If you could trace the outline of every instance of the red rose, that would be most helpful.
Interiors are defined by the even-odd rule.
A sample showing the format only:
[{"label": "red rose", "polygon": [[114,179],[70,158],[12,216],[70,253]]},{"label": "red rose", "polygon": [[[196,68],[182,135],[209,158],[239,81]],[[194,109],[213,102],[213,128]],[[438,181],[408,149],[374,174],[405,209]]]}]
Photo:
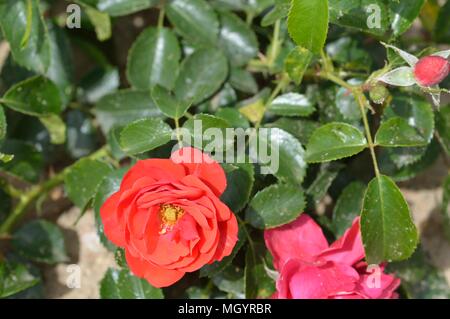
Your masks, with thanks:
[{"label": "red rose", "polygon": [[151,159],[139,161],[126,174],[121,184],[119,191],[108,198],[101,208],[100,212],[106,236],[115,244],[125,249],[127,262],[131,270],[136,276],[144,278],[156,287],[166,287],[181,279],[186,272],[196,271],[206,264],[210,264],[230,254],[237,240],[238,227],[236,217],[219,198],[226,188],[226,177],[223,168],[208,156],[193,148],[184,148],[173,153],[170,159]]},{"label": "red rose", "polygon": [[444,58],[440,56],[427,56],[420,59],[415,66],[414,70],[414,74],[417,82],[422,86],[430,87],[438,84],[444,80],[448,75],[450,71],[450,63]]}]

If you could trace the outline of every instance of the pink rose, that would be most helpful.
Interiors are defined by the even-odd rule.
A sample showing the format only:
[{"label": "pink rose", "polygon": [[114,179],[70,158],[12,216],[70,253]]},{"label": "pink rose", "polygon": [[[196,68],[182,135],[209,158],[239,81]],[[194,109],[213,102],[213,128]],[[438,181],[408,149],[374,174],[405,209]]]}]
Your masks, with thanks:
[{"label": "pink rose", "polygon": [[394,292],[400,284],[400,279],[384,273],[384,265],[379,265],[374,267],[370,267],[362,261],[365,256],[360,232],[359,217],[355,219],[352,225],[345,234],[330,246],[327,241],[320,227],[307,214],[302,214],[298,219],[291,223],[277,228],[265,231],[265,242],[274,259],[274,265],[279,274],[276,284],[277,291],[273,297],[281,299],[323,299],[327,298],[338,299],[359,298],[382,299],[396,298],[399,296]]}]

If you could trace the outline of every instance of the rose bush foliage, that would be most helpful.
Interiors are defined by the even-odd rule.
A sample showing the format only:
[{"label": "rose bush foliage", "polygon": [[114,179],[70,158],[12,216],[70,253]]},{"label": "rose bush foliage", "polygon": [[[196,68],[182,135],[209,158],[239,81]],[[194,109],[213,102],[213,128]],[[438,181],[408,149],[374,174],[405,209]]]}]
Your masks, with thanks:
[{"label": "rose bush foliage", "polygon": [[[56,202],[57,213],[63,213],[65,196],[80,210],[80,218],[95,219],[99,241],[116,256],[116,265],[106,272],[99,285],[100,297],[108,298],[449,298],[450,290],[442,274],[430,262],[427,251],[420,245],[420,235],[398,183],[411,180],[435,166],[440,157],[448,167],[450,157],[449,58],[450,1],[424,0],[255,0],[77,0],[72,3],[60,0],[3,0],[0,9],[0,298],[43,298],[42,264],[70,263],[63,234],[50,207]],[[442,230],[450,234],[450,179],[443,170]],[[225,135],[230,128],[250,131],[243,141]],[[213,136],[204,133],[214,127],[226,137],[212,149]],[[244,161],[220,161],[233,149]],[[199,162],[189,156],[183,162],[176,159],[187,151],[203,160]],[[277,157],[267,157],[260,149],[278,150]],[[186,145],[185,135],[199,142],[194,145]],[[277,159],[277,166],[266,166],[268,158]]]}]

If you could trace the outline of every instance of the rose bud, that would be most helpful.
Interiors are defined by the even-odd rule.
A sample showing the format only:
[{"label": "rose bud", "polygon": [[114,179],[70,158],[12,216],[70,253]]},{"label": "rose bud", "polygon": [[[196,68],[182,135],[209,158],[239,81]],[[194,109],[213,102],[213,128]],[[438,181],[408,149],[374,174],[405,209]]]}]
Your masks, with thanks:
[{"label": "rose bud", "polygon": [[106,236],[115,244],[124,248],[128,266],[135,275],[145,279],[155,287],[165,287],[171,285],[181,279],[185,273],[196,271],[205,265],[221,260],[232,252],[237,240],[238,226],[236,217],[220,198],[226,187],[226,178],[223,168],[209,156],[196,149],[186,147],[174,152],[170,159],[150,159],[138,161],[125,175],[118,191],[108,198],[101,208],[100,213]]},{"label": "rose bud", "polygon": [[428,87],[433,86],[438,84],[445,79],[448,75],[450,71],[450,63],[445,58],[438,56],[427,56],[420,59],[415,66],[414,71],[415,78],[418,84],[422,86]]}]

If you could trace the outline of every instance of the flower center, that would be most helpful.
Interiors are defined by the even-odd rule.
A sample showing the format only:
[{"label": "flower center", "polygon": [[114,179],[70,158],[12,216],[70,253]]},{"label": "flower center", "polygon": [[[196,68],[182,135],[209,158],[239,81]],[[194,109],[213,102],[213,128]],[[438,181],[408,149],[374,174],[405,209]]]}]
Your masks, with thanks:
[{"label": "flower center", "polygon": [[171,204],[163,204],[165,205],[161,205],[160,210],[159,212],[162,223],[161,224],[161,229],[159,233],[164,234],[168,232],[166,231],[170,231],[177,222],[184,214],[184,210],[181,208],[175,205]]}]

